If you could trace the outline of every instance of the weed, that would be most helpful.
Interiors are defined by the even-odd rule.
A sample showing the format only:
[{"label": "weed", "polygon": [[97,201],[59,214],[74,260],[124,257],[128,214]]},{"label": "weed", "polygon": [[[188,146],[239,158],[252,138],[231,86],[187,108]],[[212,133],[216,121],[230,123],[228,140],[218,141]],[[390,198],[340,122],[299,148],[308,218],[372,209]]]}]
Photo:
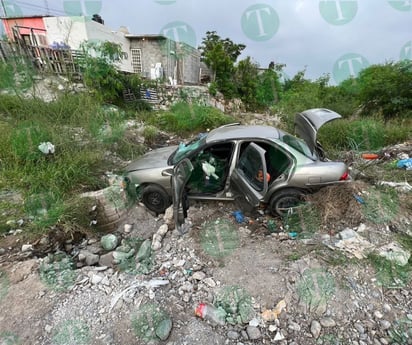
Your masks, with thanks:
[{"label": "weed", "polygon": [[143,136],[145,140],[145,144],[146,143],[149,145],[153,144],[159,132],[159,130],[154,126],[148,125],[150,126],[145,126],[143,132]]},{"label": "weed", "polygon": [[300,206],[293,209],[288,214],[284,216],[282,220],[284,228],[289,232],[297,232],[300,238],[308,238],[312,237],[314,233],[318,231],[321,225],[319,213],[315,206],[309,203],[305,203]]},{"label": "weed", "polygon": [[384,224],[389,222],[395,218],[398,213],[399,209],[399,203],[398,196],[396,192],[393,188],[373,188],[368,191],[368,195],[365,202],[363,206],[363,212],[366,218],[370,221],[376,224]]},{"label": "weed", "polygon": [[408,265],[402,266],[399,265],[395,262],[387,259],[375,253],[371,253],[367,256],[372,265],[375,269],[378,281],[383,287],[388,288],[397,288],[406,286],[409,282],[411,278],[412,266]]}]

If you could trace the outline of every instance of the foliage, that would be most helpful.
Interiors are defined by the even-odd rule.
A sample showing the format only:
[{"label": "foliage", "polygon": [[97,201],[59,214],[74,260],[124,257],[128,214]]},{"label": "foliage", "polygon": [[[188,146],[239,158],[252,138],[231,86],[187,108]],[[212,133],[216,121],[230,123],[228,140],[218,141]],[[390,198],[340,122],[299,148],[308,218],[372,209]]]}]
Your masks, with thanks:
[{"label": "foliage", "polygon": [[285,65],[280,64],[276,64],[271,62],[268,69],[265,70],[259,77],[259,86],[257,90],[256,96],[256,100],[260,107],[268,107],[279,102],[282,96],[283,88],[280,82],[280,78],[279,74],[282,70]]},{"label": "foliage", "polygon": [[408,61],[402,61],[397,63],[391,62],[381,65],[373,65],[361,71],[358,77],[359,89],[359,100],[362,101],[364,113],[369,115],[381,112],[386,120],[400,115],[404,112],[412,110],[412,90],[411,86],[412,80],[412,62]]},{"label": "foliage", "polygon": [[233,76],[235,69],[234,65],[237,59],[245,47],[243,44],[237,44],[228,38],[223,39],[214,31],[207,31],[199,49],[200,50],[202,59],[205,63],[212,71],[212,82],[216,82],[217,89],[223,93],[228,98],[232,98],[237,93],[233,82]]},{"label": "foliage", "polygon": [[380,285],[386,288],[397,288],[406,286],[410,282],[412,269],[410,265],[400,266],[395,262],[386,258],[375,253],[371,253],[367,256],[369,260],[375,269],[377,278]]},{"label": "foliage", "polygon": [[250,110],[256,109],[258,105],[256,96],[258,92],[259,88],[258,71],[258,66],[256,62],[255,64],[249,56],[245,59],[240,61],[237,66],[236,71],[235,78],[235,82],[237,86],[237,92],[239,96],[242,101],[247,107]]},{"label": "foliage", "polygon": [[154,116],[148,119],[148,123],[158,128],[179,134],[187,134],[202,131],[206,131],[224,124],[235,122],[233,118],[212,107],[180,102],[173,105],[169,111],[161,112]]},{"label": "foliage", "polygon": [[78,62],[82,69],[83,78],[84,84],[96,93],[94,94],[101,96],[103,100],[108,101],[116,100],[123,88],[123,83],[121,82],[120,73],[116,68],[115,63],[121,61],[122,57],[121,45],[107,41],[103,42],[94,42],[90,41],[82,44],[81,47],[83,55]]},{"label": "foliage", "polygon": [[33,84],[34,69],[31,63],[25,59],[19,56],[10,58],[7,62],[3,61],[0,61],[0,89],[9,89],[13,90],[18,93],[25,90],[25,89],[30,88]]}]

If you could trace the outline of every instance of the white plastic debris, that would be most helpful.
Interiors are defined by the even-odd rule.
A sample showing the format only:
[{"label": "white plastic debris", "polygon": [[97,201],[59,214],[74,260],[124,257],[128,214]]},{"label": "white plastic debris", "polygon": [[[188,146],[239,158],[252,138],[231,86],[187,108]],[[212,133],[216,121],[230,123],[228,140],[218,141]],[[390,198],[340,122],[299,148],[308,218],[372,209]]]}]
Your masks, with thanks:
[{"label": "white plastic debris", "polygon": [[52,143],[48,142],[42,142],[38,147],[41,152],[47,155],[48,154],[54,154],[55,152],[55,147]]},{"label": "white plastic debris", "polygon": [[407,182],[403,182],[395,183],[397,182],[380,181],[379,184],[395,188],[397,190],[403,192],[408,192],[412,191],[412,186]]}]

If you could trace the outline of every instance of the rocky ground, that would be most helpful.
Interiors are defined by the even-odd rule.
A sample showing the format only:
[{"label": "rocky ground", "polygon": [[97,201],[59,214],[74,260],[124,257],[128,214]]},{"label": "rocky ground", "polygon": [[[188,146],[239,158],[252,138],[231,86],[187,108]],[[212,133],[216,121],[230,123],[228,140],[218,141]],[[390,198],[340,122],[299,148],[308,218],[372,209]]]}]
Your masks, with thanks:
[{"label": "rocky ground", "polygon": [[[0,344],[32,344],[57,345],[147,344],[187,345],[198,344],[277,344],[281,345],[338,344],[378,345],[391,344],[412,344],[411,233],[412,229],[411,192],[407,184],[392,185],[381,191],[372,181],[378,181],[363,168],[355,171],[359,178],[348,185],[328,188],[312,196],[300,211],[286,219],[274,219],[261,210],[245,214],[240,223],[232,214],[239,209],[237,204],[212,202],[194,203],[189,210],[189,231],[183,235],[174,230],[170,209],[165,215],[155,216],[139,204],[123,210],[124,215],[109,232],[96,231],[93,235],[63,234],[56,230],[32,243],[21,243],[18,231],[11,231],[0,243]],[[202,302],[214,308],[217,316],[199,316],[194,313]]]}]

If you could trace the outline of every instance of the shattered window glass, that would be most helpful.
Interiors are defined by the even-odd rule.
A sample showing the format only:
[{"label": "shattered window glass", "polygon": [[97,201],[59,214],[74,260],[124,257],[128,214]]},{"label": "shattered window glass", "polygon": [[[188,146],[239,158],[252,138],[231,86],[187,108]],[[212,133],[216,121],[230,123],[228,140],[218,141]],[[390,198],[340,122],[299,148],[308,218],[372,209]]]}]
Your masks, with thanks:
[{"label": "shattered window glass", "polygon": [[196,151],[199,147],[201,147],[205,144],[206,138],[206,133],[202,133],[197,136],[197,137],[186,144],[184,143],[180,143],[177,150],[174,153],[171,158],[171,162],[173,166],[174,165],[184,158],[188,158],[191,154],[191,153]]},{"label": "shattered window glass", "polygon": [[286,134],[281,138],[283,142],[290,146],[304,155],[311,159],[316,160],[316,157],[311,151],[307,144],[302,140],[295,137],[291,135]]}]

